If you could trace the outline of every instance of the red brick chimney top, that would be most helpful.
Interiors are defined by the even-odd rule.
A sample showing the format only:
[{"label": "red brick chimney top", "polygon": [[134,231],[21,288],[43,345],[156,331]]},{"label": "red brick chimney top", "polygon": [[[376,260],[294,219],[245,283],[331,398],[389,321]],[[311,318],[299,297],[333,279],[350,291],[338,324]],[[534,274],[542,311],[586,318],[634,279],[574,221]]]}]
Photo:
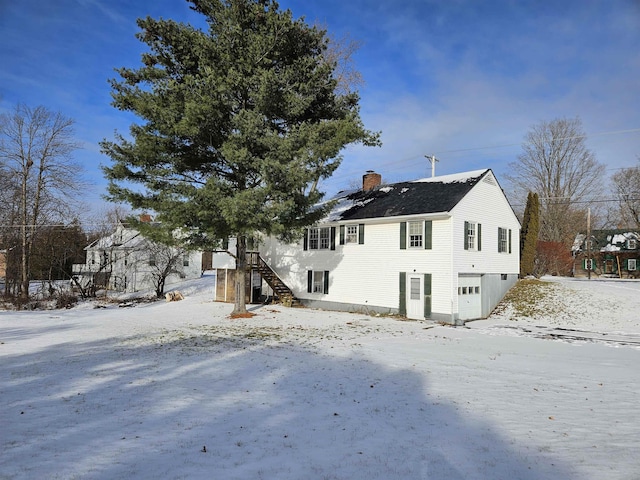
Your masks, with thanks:
[{"label": "red brick chimney top", "polygon": [[153,220],[152,219],[151,215],[147,214],[141,214],[140,217],[140,222],[145,223],[149,223]]},{"label": "red brick chimney top", "polygon": [[381,185],[382,181],[381,175],[373,171],[369,170],[363,176],[363,191],[367,191],[372,190],[376,187]]}]

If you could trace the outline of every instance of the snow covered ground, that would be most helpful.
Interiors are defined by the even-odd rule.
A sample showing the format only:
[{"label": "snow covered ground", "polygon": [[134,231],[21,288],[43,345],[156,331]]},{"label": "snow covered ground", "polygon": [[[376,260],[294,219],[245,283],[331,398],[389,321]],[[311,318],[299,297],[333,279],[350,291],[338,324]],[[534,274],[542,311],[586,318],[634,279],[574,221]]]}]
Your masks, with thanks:
[{"label": "snow covered ground", "polygon": [[545,299],[550,315],[518,316],[509,305],[490,318],[458,327],[353,314],[270,306],[255,307],[253,319],[229,319],[232,306],[213,302],[211,276],[179,287],[186,296],[184,301],[147,303],[123,309],[112,303],[101,309],[89,302],[64,311],[0,312],[0,479],[415,479],[461,480],[466,479],[640,479],[640,345],[633,343],[640,333],[640,283],[618,281],[555,279]]}]

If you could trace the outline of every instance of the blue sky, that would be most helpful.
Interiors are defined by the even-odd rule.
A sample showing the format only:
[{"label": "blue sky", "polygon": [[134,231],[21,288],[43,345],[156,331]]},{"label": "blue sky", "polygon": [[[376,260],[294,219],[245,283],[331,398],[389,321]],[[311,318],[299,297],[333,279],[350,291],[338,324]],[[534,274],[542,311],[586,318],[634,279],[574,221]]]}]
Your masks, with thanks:
[{"label": "blue sky", "polygon": [[[383,148],[350,147],[344,151],[343,165],[323,186],[329,195],[360,180],[366,170],[377,170],[385,181],[393,182],[430,176],[430,166],[424,155],[436,154],[438,175],[491,167],[500,180],[520,152],[523,139],[532,124],[561,117],[580,117],[588,137],[587,145],[607,168],[608,177],[620,168],[637,165],[640,152],[640,3],[636,0],[445,1],[407,0],[400,2],[373,0],[283,0],[280,7],[291,9],[295,17],[304,16],[308,22],[324,24],[335,37],[349,36],[362,44],[354,60],[366,83],[360,88],[362,117],[368,129],[382,132]],[[99,152],[98,141],[113,138],[114,131],[126,133],[134,117],[112,108],[108,82],[117,67],[136,67],[145,46],[135,38],[137,18],[149,15],[201,25],[201,20],[183,0],[0,0],[0,111],[12,110],[17,102],[48,107],[76,120],[76,137],[84,147],[75,154],[93,185],[87,193],[87,204],[96,209],[105,185],[99,166],[110,161]]]}]

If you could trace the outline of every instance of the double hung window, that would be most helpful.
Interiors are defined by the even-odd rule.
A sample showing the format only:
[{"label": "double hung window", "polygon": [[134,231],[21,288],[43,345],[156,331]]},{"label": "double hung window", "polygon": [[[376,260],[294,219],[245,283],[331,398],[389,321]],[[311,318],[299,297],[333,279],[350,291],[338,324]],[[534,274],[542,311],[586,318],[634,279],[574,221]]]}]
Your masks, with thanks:
[{"label": "double hung window", "polygon": [[311,250],[325,249],[329,249],[331,244],[330,237],[331,229],[328,227],[322,227],[320,228],[310,228],[308,234],[308,248]]},{"label": "double hung window", "polygon": [[307,273],[307,292],[312,293],[329,294],[329,271],[316,271],[308,270]]},{"label": "double hung window", "polygon": [[466,231],[465,238],[465,249],[470,250],[476,250],[476,223],[470,222],[465,222],[466,227],[465,230]]},{"label": "double hung window", "polygon": [[352,243],[358,243],[358,225],[346,225],[345,240],[347,244]]},{"label": "double hung window", "polygon": [[420,248],[423,246],[423,222],[409,222],[409,247]]},{"label": "double hung window", "polygon": [[464,221],[464,250],[481,251],[481,235],[482,231],[481,229],[482,225],[480,223]]}]

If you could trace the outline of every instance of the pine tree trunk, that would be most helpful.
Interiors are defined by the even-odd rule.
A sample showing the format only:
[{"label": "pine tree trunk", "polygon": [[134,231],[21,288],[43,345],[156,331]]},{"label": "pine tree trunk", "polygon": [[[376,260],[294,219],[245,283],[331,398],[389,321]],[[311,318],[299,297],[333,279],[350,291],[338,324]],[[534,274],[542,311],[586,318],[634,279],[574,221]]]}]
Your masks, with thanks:
[{"label": "pine tree trunk", "polygon": [[236,264],[235,287],[235,305],[231,315],[239,315],[247,313],[246,306],[246,291],[245,287],[247,270],[246,252],[247,248],[246,243],[246,236],[240,234],[237,238],[237,255]]}]

